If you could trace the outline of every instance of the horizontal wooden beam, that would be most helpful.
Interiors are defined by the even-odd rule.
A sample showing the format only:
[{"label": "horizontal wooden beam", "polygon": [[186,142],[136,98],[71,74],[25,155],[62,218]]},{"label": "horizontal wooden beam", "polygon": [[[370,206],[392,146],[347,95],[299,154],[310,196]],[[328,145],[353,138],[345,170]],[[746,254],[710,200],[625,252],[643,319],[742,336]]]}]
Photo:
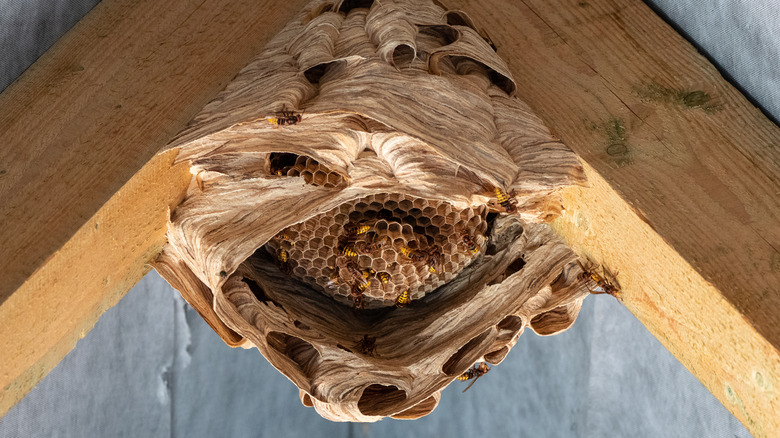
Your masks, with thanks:
[{"label": "horizontal wooden beam", "polygon": [[635,0],[524,0],[519,2],[451,0],[446,5],[463,9],[485,26],[519,83],[518,93],[585,162],[591,187],[566,189],[564,197],[565,214],[553,224],[575,249],[615,271],[624,290],[624,305],[756,436],[771,436],[780,429],[780,402],[776,388],[780,385],[780,189],[780,130],[720,75],[708,61],[643,3]]},{"label": "horizontal wooden beam", "polygon": [[1,416],[55,366],[96,321],[102,312],[116,303],[147,271],[146,263],[156,256],[164,241],[168,206],[175,206],[182,197],[190,177],[186,166],[171,167],[173,153],[155,156],[208,101],[212,99],[306,1],[287,2],[284,8],[273,2],[256,0],[183,2],[104,0],[0,95],[0,216],[4,219],[0,234],[0,317],[3,328],[0,332],[0,412]]}]

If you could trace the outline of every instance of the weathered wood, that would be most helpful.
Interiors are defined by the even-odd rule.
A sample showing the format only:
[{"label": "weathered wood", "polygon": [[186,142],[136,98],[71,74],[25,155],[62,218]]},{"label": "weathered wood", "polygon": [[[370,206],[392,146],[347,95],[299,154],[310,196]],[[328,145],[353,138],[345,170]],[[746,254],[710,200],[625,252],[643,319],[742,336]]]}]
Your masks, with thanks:
[{"label": "weathered wood", "polygon": [[518,93],[587,164],[591,189],[569,188],[563,202],[567,212],[555,225],[574,247],[617,272],[624,291],[624,303],[667,348],[756,436],[766,436],[780,430],[780,404],[775,389],[780,381],[780,225],[780,156],[780,130],[728,84],[708,61],[641,2],[625,0],[581,2],[529,0],[512,2],[496,1],[446,1],[448,7],[460,7],[471,14],[477,23],[489,23],[490,35],[518,81]]},{"label": "weathered wood", "polygon": [[[575,2],[528,0],[524,2],[445,0],[446,7],[461,7],[488,31],[518,82],[517,95],[528,103],[561,138],[585,159],[592,188],[572,190],[565,199],[566,213],[558,225],[571,244],[618,271],[627,306],[757,437],[779,431],[777,389],[780,379],[778,352],[778,272],[780,264],[777,196],[780,131],[722,78],[711,64],[641,2],[596,0]],[[0,144],[7,145],[0,152],[0,215],[5,221],[0,237],[3,280],[0,299],[6,301],[51,258],[124,183],[261,48],[263,44],[304,2],[266,8],[266,2],[207,2],[199,6],[106,0],[0,97]],[[2,412],[29,389],[73,344],[77,331],[37,331],[34,344],[13,344],[18,328],[0,331]],[[8,351],[21,352],[28,348],[38,352],[17,360]],[[30,294],[76,293],[32,288]],[[63,346],[44,361],[42,356],[55,344]],[[97,315],[85,309],[87,329]],[[108,140],[94,143],[97,133]]]},{"label": "weathered wood", "polygon": [[264,45],[305,2],[288,2],[283,9],[269,1],[146,2],[107,0],[97,6],[0,97],[0,217],[4,218],[0,234],[0,320],[3,326],[0,336],[0,416],[34,386],[75,344],[93,325],[102,311],[113,305],[145,272],[144,264],[155,257],[162,245],[168,206],[177,204],[190,178],[186,166],[171,169],[172,154],[154,156]]}]

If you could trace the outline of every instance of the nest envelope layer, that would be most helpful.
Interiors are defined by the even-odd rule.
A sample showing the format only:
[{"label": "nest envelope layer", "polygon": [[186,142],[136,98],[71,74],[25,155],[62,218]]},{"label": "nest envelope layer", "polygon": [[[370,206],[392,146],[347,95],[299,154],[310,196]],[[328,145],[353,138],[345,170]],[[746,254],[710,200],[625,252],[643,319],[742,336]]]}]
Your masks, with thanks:
[{"label": "nest envelope layer", "polygon": [[[514,94],[517,87],[511,74],[486,37],[465,14],[427,1],[328,2],[315,0],[299,13],[169,146],[179,151],[177,160],[190,162],[193,179],[185,199],[171,214],[167,244],[154,266],[230,345],[257,349],[299,388],[302,402],[330,420],[373,421],[389,416],[411,420],[431,412],[438,403],[440,391],[479,360],[500,364],[526,326],[546,336],[570,327],[588,290],[574,254],[541,223],[560,213],[559,188],[585,182],[579,161]],[[395,306],[405,291],[411,300],[406,307]]]}]

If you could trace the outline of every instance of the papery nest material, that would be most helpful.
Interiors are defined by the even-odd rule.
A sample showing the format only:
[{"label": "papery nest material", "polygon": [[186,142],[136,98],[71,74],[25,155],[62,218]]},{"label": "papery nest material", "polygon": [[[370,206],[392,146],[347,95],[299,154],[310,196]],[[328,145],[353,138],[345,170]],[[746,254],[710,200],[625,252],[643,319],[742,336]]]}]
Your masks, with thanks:
[{"label": "papery nest material", "polygon": [[[408,419],[428,414],[437,405],[440,391],[480,359],[499,364],[527,325],[546,336],[571,326],[588,291],[575,256],[541,223],[561,213],[558,189],[585,181],[577,156],[554,137],[527,105],[512,95],[518,89],[504,61],[466,15],[426,1],[313,2],[297,15],[235,79],[213,100],[169,146],[179,151],[177,160],[190,162],[193,178],[186,199],[171,213],[167,244],[155,267],[231,346],[254,347],[300,388],[302,402],[332,421],[375,421],[386,416]],[[322,288],[311,273],[315,246],[308,244],[293,252],[295,243],[276,237],[291,227],[326,230],[305,239],[330,239],[316,244],[318,273],[329,260],[362,263],[338,242],[347,225],[323,224],[343,207],[352,212],[359,199],[373,196],[383,210],[385,199],[418,199],[456,211],[478,211],[481,219],[458,227],[428,229],[416,222],[403,242],[431,238],[422,248],[446,247],[435,243],[456,233],[471,234],[461,243],[451,244],[442,256],[453,258],[472,247],[467,263],[449,264],[446,273],[427,268],[444,280],[415,295],[408,307],[396,307],[383,296],[363,310],[357,310]],[[403,225],[411,219],[396,216],[385,220]],[[412,256],[408,261],[393,254],[393,263],[415,263]],[[420,285],[429,274],[417,268]],[[510,201],[500,203],[495,193],[505,194]],[[435,217],[421,211],[414,219]],[[410,252],[396,245],[396,254]],[[362,293],[353,291],[356,304]]]}]

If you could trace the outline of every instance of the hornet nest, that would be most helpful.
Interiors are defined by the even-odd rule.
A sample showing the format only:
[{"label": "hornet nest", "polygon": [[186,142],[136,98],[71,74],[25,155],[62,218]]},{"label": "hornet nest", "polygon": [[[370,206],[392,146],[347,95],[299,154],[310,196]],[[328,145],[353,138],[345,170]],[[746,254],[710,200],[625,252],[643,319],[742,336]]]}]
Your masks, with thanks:
[{"label": "hornet nest", "polygon": [[447,11],[435,0],[315,1],[302,10],[169,145],[178,150],[177,161],[190,163],[193,178],[184,201],[171,213],[167,245],[154,265],[229,345],[257,349],[299,388],[301,401],[327,419],[339,421],[376,421],[386,416],[411,420],[432,412],[443,388],[456,379],[484,374],[485,366],[470,368],[478,361],[500,364],[526,326],[545,336],[571,327],[589,290],[576,256],[543,223],[562,212],[558,189],[586,180],[576,155],[555,138],[526,104],[514,96],[516,82],[491,42],[462,11]]}]

